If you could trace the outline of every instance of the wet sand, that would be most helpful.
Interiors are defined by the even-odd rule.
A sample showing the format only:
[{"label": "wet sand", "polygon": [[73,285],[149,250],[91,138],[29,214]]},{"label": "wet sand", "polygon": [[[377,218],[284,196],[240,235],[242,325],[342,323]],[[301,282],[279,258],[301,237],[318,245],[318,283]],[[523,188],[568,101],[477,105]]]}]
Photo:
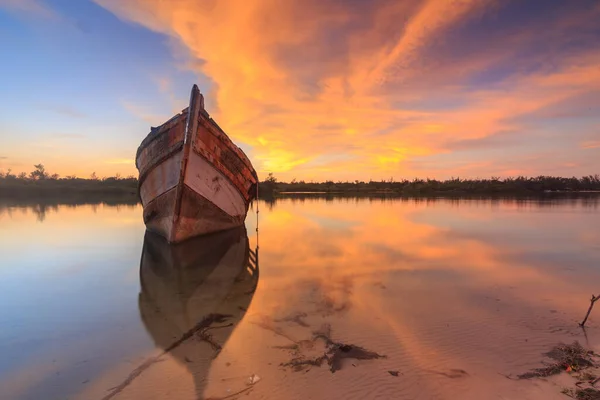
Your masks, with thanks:
[{"label": "wet sand", "polygon": [[[560,399],[562,387],[572,387],[574,382],[564,376],[526,381],[512,381],[501,375],[521,373],[541,365],[542,354],[558,342],[586,341],[581,332],[563,312],[538,317],[525,313],[515,319],[506,317],[510,304],[498,305],[496,299],[482,300],[480,307],[489,307],[492,314],[476,323],[467,321],[460,315],[448,315],[454,311],[444,305],[447,296],[439,296],[437,300],[429,302],[443,317],[425,324],[411,312],[402,313],[407,325],[385,317],[390,308],[410,308],[402,305],[408,298],[377,305],[352,302],[352,311],[324,313],[319,299],[315,299],[316,307],[311,311],[302,306],[301,317],[292,314],[267,316],[250,308],[242,323],[238,325],[221,352],[217,354],[211,346],[194,336],[126,385],[113,397],[118,399],[225,398],[239,392],[246,398],[278,398],[295,399],[340,397],[350,399],[378,398],[467,399],[497,398],[502,399]],[[299,370],[281,365],[298,358],[313,359],[324,354],[325,342],[314,338],[314,331],[324,324],[331,324],[331,336],[336,340],[358,345],[387,356],[376,360],[342,360],[341,369],[333,374],[328,365],[314,366],[307,365]],[[79,398],[103,398],[107,388],[114,385],[121,373],[106,377]],[[261,378],[252,385],[247,384],[252,374]],[[345,304],[333,303],[333,310],[342,308]],[[597,336],[595,330],[591,343],[596,343]],[[388,371],[399,371],[397,378]],[[352,321],[359,316],[361,323]]]},{"label": "wet sand", "polygon": [[140,352],[98,374],[70,399],[323,399],[566,399],[561,389],[575,385],[568,373],[548,378],[525,380],[507,379],[543,365],[544,354],[557,344],[577,341],[600,354],[600,310],[594,310],[585,332],[577,324],[586,312],[590,294],[598,290],[600,253],[599,210],[569,203],[545,208],[526,204],[467,202],[408,203],[390,202],[353,202],[297,204],[286,200],[261,214],[259,264],[253,272],[247,251],[257,249],[253,223],[249,221],[247,231],[211,244],[213,259],[200,251],[184,251],[178,256],[145,239],[140,268],[139,314],[156,348]]}]

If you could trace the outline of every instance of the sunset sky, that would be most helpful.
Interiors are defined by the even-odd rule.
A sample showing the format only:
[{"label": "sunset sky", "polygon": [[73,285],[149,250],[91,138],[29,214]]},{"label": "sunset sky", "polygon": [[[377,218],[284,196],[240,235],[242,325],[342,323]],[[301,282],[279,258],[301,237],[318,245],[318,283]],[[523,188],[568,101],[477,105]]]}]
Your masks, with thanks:
[{"label": "sunset sky", "polygon": [[40,161],[53,173],[86,177],[95,171],[99,176],[137,174],[133,160],[137,147],[147,132],[187,106],[191,86],[196,82],[205,95],[207,111],[252,160],[261,178],[271,171],[282,180],[360,179],[477,177],[542,174],[568,176],[600,173],[600,2],[577,0],[486,1],[452,0],[94,0],[0,0],[0,170],[29,171]]}]

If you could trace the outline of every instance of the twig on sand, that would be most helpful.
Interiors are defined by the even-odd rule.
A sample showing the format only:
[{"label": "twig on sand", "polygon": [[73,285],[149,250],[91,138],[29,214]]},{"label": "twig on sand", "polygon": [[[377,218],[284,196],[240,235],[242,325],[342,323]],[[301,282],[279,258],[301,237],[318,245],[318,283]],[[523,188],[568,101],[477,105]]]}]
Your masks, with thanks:
[{"label": "twig on sand", "polygon": [[600,299],[600,295],[596,296],[595,297],[592,293],[592,296],[590,300],[590,305],[588,309],[584,319],[583,320],[579,325],[583,328],[591,312],[595,302],[599,299]]}]

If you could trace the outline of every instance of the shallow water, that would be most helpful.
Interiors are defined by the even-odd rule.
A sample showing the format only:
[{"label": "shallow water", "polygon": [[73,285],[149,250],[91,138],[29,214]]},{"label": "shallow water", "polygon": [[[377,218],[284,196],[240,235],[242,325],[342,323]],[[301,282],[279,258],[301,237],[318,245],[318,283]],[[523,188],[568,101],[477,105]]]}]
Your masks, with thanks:
[{"label": "shallow water", "polygon": [[[561,398],[559,382],[512,381],[502,375],[521,373],[541,365],[542,354],[558,342],[578,342],[600,351],[600,310],[594,310],[585,333],[576,325],[587,309],[590,294],[600,291],[600,202],[599,198],[553,200],[317,199],[287,199],[261,204],[257,250],[256,215],[250,212],[245,229],[195,240],[173,250],[156,236],[145,234],[139,205],[105,205],[51,206],[0,205],[0,389],[1,399],[190,399],[203,398],[296,399],[340,397],[345,399],[394,398],[416,399]],[[337,349],[336,363],[317,365],[305,363]],[[374,359],[350,359],[357,347],[385,357]]]}]

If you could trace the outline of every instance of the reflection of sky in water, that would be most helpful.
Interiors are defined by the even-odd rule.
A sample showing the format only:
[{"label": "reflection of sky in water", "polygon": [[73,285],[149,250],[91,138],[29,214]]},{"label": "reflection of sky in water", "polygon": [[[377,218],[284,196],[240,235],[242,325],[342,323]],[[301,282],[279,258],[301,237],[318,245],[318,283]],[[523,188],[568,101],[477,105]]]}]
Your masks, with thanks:
[{"label": "reflection of sky in water", "polygon": [[[539,354],[552,342],[580,338],[574,323],[583,315],[589,294],[598,290],[600,256],[599,201],[519,202],[509,201],[336,201],[310,200],[303,202],[282,200],[270,207],[260,203],[260,281],[247,313],[228,340],[222,355],[210,365],[210,376],[226,376],[225,360],[230,357],[251,369],[272,364],[273,386],[278,384],[280,353],[259,352],[273,344],[254,322],[261,318],[284,322],[291,315],[306,315],[303,320],[312,327],[322,323],[330,323],[337,338],[361,344],[389,355],[388,361],[374,361],[373,368],[401,368],[415,373],[407,378],[421,386],[422,393],[435,394],[435,385],[418,371],[435,367],[480,369],[480,376],[490,376],[539,361]],[[152,350],[154,342],[141,323],[138,306],[140,258],[144,233],[139,206],[60,207],[47,209],[41,222],[38,213],[25,208],[0,209],[0,291],[4,305],[0,309],[0,383],[10,383],[11,393],[26,398],[39,398],[41,393],[80,394],[101,377],[111,383],[102,391],[121,382]],[[251,249],[256,245],[254,214],[246,220]],[[293,397],[295,380],[289,376],[290,388],[279,392],[280,398]],[[595,346],[594,331],[598,317],[591,319],[590,345]],[[538,340],[534,346],[519,348],[526,338]],[[256,392],[268,394],[268,377]],[[301,335],[286,323],[278,322],[293,335]],[[564,331],[555,334],[550,328],[558,326]],[[154,368],[159,378],[161,373],[161,363]],[[122,372],[110,375],[118,365]]]},{"label": "reflection of sky in water", "polygon": [[[139,321],[136,299],[139,291],[138,269],[143,229],[137,222],[141,211],[136,207],[119,207],[97,206],[95,212],[91,206],[59,207],[46,213],[43,222],[33,210],[13,208],[10,217],[3,213],[0,234],[0,250],[2,257],[0,272],[0,290],[4,304],[0,309],[0,348],[3,356],[0,360],[0,378],[15,380],[21,374],[30,375],[25,397],[38,398],[49,387],[62,387],[67,393],[79,389],[74,383],[89,380],[96,374],[130,352],[149,345]],[[115,348],[111,346],[115,341],[128,345]],[[46,375],[34,376],[37,369],[43,370]]]}]

